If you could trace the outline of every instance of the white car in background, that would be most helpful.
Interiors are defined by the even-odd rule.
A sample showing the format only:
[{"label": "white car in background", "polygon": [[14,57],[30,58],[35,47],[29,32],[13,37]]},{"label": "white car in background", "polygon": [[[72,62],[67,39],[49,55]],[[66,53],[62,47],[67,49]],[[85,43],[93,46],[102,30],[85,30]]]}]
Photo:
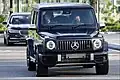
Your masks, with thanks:
[{"label": "white car in background", "polygon": [[29,34],[28,33],[28,28],[30,25],[31,14],[26,12],[22,13],[12,13],[10,17],[9,17],[7,22],[3,22],[4,25],[6,25],[7,30],[4,31],[4,44],[6,45],[10,45],[14,43],[18,43],[22,42],[26,43],[26,40],[25,35]]}]

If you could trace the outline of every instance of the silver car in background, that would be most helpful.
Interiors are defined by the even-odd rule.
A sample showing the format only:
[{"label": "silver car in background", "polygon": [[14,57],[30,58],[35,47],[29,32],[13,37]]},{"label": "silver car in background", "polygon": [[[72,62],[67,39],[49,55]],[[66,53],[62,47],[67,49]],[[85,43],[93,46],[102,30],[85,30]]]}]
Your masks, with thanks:
[{"label": "silver car in background", "polygon": [[6,45],[10,45],[14,43],[22,43],[20,42],[25,43],[26,43],[26,40],[25,35],[29,34],[28,33],[28,27],[30,26],[30,22],[31,16],[30,18],[31,14],[29,13],[26,12],[22,13],[12,13],[10,17],[9,17],[7,22],[3,22],[4,26],[5,24],[7,29],[4,31],[4,44]]}]

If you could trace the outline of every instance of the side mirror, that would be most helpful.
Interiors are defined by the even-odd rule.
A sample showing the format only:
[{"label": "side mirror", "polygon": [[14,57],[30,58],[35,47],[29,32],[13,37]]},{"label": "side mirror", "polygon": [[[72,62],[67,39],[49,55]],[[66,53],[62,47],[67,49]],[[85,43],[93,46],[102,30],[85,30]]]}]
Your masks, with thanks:
[{"label": "side mirror", "polygon": [[2,22],[3,25],[7,25],[7,22]]},{"label": "side mirror", "polygon": [[100,29],[105,28],[105,23],[98,23],[99,30]]}]

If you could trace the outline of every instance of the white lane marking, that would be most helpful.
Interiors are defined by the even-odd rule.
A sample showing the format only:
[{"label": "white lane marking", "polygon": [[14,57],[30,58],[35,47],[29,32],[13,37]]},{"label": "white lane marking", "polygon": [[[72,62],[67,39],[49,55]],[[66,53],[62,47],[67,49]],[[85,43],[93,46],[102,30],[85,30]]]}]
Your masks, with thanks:
[{"label": "white lane marking", "polygon": [[[19,62],[18,64],[14,62],[9,64],[8,63],[4,64],[4,63],[0,65],[0,67],[11,67],[22,66],[27,68],[27,63]],[[1,68],[1,70],[2,70],[2,69]]]},{"label": "white lane marking", "polygon": [[[12,60],[13,60],[13,56],[12,58],[7,57],[5,58],[0,58],[0,59],[9,60],[7,59]],[[25,57],[15,57],[14,60],[17,59],[25,59]]]},{"label": "white lane marking", "polygon": [[22,63],[26,63],[27,59],[26,61],[26,58],[22,59],[0,59],[0,64],[3,63],[13,63],[13,62],[17,63],[22,62]]},{"label": "white lane marking", "polygon": [[113,79],[118,80],[120,80],[120,79],[119,75],[114,75],[110,76],[112,75],[106,76],[98,76],[94,75],[96,76],[89,76],[81,77],[83,76],[79,77],[14,77],[0,78],[0,79],[4,79],[13,80],[19,79],[22,80],[20,79],[29,80],[37,80],[35,79],[40,80],[74,80],[72,79],[76,80],[80,80],[78,79],[84,80],[88,79],[91,80],[95,80],[93,79],[100,80],[107,80],[105,79],[109,80],[107,79],[111,80],[115,80]]},{"label": "white lane marking", "polygon": [[0,50],[0,52],[27,52],[24,50]]}]

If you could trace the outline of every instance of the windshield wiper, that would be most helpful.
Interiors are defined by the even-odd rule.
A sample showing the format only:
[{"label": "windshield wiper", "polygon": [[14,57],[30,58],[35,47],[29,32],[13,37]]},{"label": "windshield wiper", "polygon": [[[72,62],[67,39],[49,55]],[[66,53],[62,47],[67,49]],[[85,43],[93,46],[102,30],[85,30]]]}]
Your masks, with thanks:
[{"label": "windshield wiper", "polygon": [[66,26],[62,24],[58,24],[56,25],[46,25],[43,27],[48,27],[50,31],[53,27],[54,28],[60,26]]},{"label": "windshield wiper", "polygon": [[93,24],[90,23],[79,23],[81,24],[74,25],[73,28],[74,29],[79,27],[83,28],[83,26],[88,26]]},{"label": "windshield wiper", "polygon": [[66,25],[58,24],[56,25],[49,25],[51,29],[52,28],[60,26],[64,26]]}]

